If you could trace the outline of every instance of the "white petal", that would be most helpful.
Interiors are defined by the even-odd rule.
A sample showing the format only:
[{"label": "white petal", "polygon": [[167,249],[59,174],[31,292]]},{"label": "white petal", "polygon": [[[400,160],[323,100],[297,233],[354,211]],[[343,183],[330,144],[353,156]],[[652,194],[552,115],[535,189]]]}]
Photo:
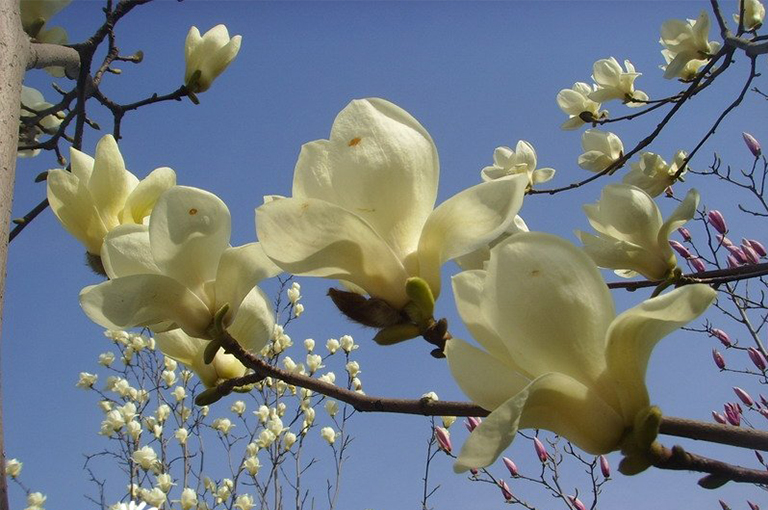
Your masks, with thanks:
[{"label": "white petal", "polygon": [[520,139],[516,147],[516,164],[524,164],[526,167],[526,171],[531,172],[536,168],[537,162],[537,158],[535,150],[529,142]]},{"label": "white petal", "polygon": [[275,265],[266,255],[260,243],[250,243],[239,247],[227,248],[222,255],[218,267],[215,284],[216,304],[215,308],[218,309],[226,303],[230,304],[230,313],[234,316],[243,299],[261,280],[275,276],[281,272],[280,268]]},{"label": "white petal", "polygon": [[231,336],[235,338],[242,347],[253,353],[257,353],[264,347],[274,331],[275,320],[270,299],[260,288],[254,287],[245,297],[239,307],[232,323],[227,329]]},{"label": "white petal", "polygon": [[191,337],[185,333],[180,329],[175,329],[167,332],[158,333],[154,336],[157,347],[167,356],[190,367],[202,353],[209,341],[198,338]]},{"label": "white petal", "polygon": [[163,192],[176,185],[176,174],[172,169],[165,167],[156,169],[140,182],[127,198],[121,219],[123,223],[127,223],[132,222],[138,224],[143,223],[144,218],[150,214],[155,204]]},{"label": "white petal", "polygon": [[551,168],[546,167],[537,169],[533,172],[532,179],[532,184],[537,184],[546,182],[552,179],[557,171]]},{"label": "white petal", "polygon": [[645,247],[654,246],[662,221],[660,212],[653,199],[643,190],[627,184],[611,184],[603,188],[599,202],[594,205],[585,205],[583,208],[587,215],[590,223],[597,231],[612,237]]},{"label": "white petal", "polygon": [[110,279],[137,274],[160,274],[160,270],[154,262],[151,251],[148,228],[146,225],[121,225],[110,232],[105,238],[101,253],[102,261],[106,272]]},{"label": "white petal", "polygon": [[662,225],[659,230],[657,242],[663,253],[674,260],[674,255],[671,248],[668,243],[671,233],[693,218],[700,200],[700,196],[696,189],[691,189],[686,195],[684,199]]},{"label": "white petal", "polygon": [[102,221],[85,183],[72,174],[61,169],[54,169],[49,171],[47,179],[47,197],[52,210],[67,231],[85,245],[88,252],[99,256],[103,238],[108,231]]},{"label": "white petal", "polygon": [[105,135],[97,144],[92,173],[88,185],[95,204],[107,228],[111,230],[119,224],[119,216],[125,204],[126,199],[138,183],[138,179],[132,174],[126,170],[123,159],[116,142],[112,135]]},{"label": "white petal", "polygon": [[[583,243],[585,251],[596,264],[601,267],[640,273],[650,280],[662,280],[667,276],[670,270],[674,268],[674,256],[671,265],[669,259],[657,248],[655,244],[647,248],[629,242],[603,235],[595,236],[586,232],[576,231],[577,235]],[[635,276],[624,274],[619,276],[630,277]]]}]

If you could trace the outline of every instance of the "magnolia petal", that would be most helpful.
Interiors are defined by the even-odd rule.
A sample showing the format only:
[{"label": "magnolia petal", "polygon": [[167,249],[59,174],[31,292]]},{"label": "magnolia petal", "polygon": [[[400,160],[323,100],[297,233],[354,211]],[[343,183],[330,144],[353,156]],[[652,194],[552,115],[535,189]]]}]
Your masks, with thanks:
[{"label": "magnolia petal", "polygon": [[557,96],[557,101],[558,105],[566,114],[578,116],[582,111],[586,97],[582,94],[576,91],[569,89],[562,89]]},{"label": "magnolia petal", "polygon": [[439,172],[439,160],[432,138],[416,119],[399,107],[383,99],[372,98],[353,101],[339,113],[334,122],[329,140],[320,140],[303,145],[296,165],[293,186],[293,197],[321,199],[346,209],[364,219],[392,248],[398,258],[402,260],[416,249],[422,227],[435,204]]},{"label": "magnolia petal", "polygon": [[532,176],[532,183],[535,184],[546,182],[552,179],[556,173],[555,169],[546,167],[534,170]]},{"label": "magnolia petal", "polygon": [[592,227],[603,234],[641,246],[655,246],[657,235],[662,223],[661,214],[652,197],[639,188],[625,184],[612,184],[604,187],[599,201],[595,205],[589,204],[582,207],[585,212]]},{"label": "magnolia petal", "polygon": [[521,164],[525,165],[525,171],[531,172],[536,168],[537,162],[537,158],[535,150],[529,142],[523,140],[519,140],[516,146],[516,158],[517,164]]},{"label": "magnolia petal", "polygon": [[149,238],[148,226],[130,224],[120,226],[108,233],[104,240],[101,256],[105,271],[110,279],[137,274],[160,274],[160,271],[156,265],[152,256]]},{"label": "magnolia petal", "polygon": [[445,352],[451,374],[463,392],[475,403],[485,409],[493,410],[524,389],[530,383],[530,379],[522,375],[496,357],[471,345],[461,339],[453,338],[446,343]]},{"label": "magnolia petal", "polygon": [[560,127],[564,130],[573,130],[577,129],[582,126],[585,122],[577,115],[570,118],[563,123]]},{"label": "magnolia petal", "polygon": [[150,214],[155,204],[163,192],[176,185],[176,174],[171,168],[165,167],[161,167],[156,169],[140,182],[127,198],[124,207],[121,218],[123,223],[127,223],[132,222],[140,225],[146,217]]},{"label": "magnolia petal", "polygon": [[201,70],[203,76],[200,80],[204,81],[207,79],[211,81],[223,73],[223,72],[235,58],[240,50],[242,38],[239,34],[231,38],[224,46],[216,50],[214,54],[207,58]]},{"label": "magnolia petal", "polygon": [[621,270],[630,270],[641,274],[651,280],[663,280],[674,267],[674,257],[671,265],[669,260],[660,256],[659,253],[653,252],[635,244],[603,235],[596,236],[582,231],[575,231],[582,243],[585,251],[599,267]]},{"label": "magnolia petal", "polygon": [[580,382],[560,373],[547,373],[532,381],[526,388],[497,408],[475,429],[464,444],[454,467],[454,472],[463,472],[473,468],[485,467],[493,463],[511,443],[519,429],[530,428],[543,428],[559,434],[590,454],[602,454],[617,449],[624,430],[622,417],[593,391]]},{"label": "magnolia petal", "polygon": [[216,309],[228,303],[230,307],[230,314],[235,315],[240,304],[246,296],[261,280],[275,276],[281,272],[280,268],[275,265],[266,255],[260,243],[251,243],[238,247],[226,248],[220,259],[215,281]]},{"label": "magnolia petal", "polygon": [[119,215],[123,208],[126,200],[130,193],[138,185],[138,180],[134,175],[127,171],[116,141],[112,135],[106,135],[97,143],[92,174],[88,184],[94,203],[99,211],[106,226],[110,230],[120,224]]},{"label": "magnolia petal", "polygon": [[527,174],[520,174],[476,185],[463,191],[444,202],[430,215],[424,227],[418,247],[419,273],[429,284],[436,297],[440,293],[440,266],[446,261],[468,253],[492,241],[504,232],[514,220],[521,207],[528,180]]},{"label": "magnolia petal", "polygon": [[243,348],[253,353],[258,353],[266,344],[274,331],[275,320],[270,299],[260,288],[254,287],[245,297],[239,307],[232,323],[227,329],[231,336],[236,339]]},{"label": "magnolia petal", "polygon": [[513,234],[520,232],[528,232],[529,230],[524,220],[518,214],[508,227],[505,232],[500,235],[489,243],[471,252],[453,259],[462,270],[484,269],[485,265],[490,258],[490,250],[497,245],[501,243]]},{"label": "magnolia petal", "polygon": [[164,275],[152,274],[140,274],[120,278],[84,288],[80,294],[80,303],[87,316],[100,325],[109,329],[125,329],[140,326],[149,326],[164,322],[172,322],[192,336],[203,337],[211,320],[211,313],[206,306],[195,294],[178,282]]},{"label": "magnolia petal", "polygon": [[619,397],[622,413],[627,423],[631,423],[636,413],[649,405],[649,398],[644,382],[648,363],[651,353],[657,342],[667,335],[701,315],[716,298],[716,292],[704,283],[685,286],[646,301],[616,317],[608,329],[606,355],[608,366],[608,371]]},{"label": "magnolia petal", "polygon": [[94,158],[74,148],[70,148],[70,161],[71,173],[78,177],[81,181],[87,185],[91,177],[94,165]]},{"label": "magnolia petal", "polygon": [[534,377],[550,372],[559,372],[573,377],[588,384],[597,380],[605,369],[604,358],[605,332],[615,315],[612,297],[596,266],[584,252],[562,238],[544,233],[519,233],[494,248],[488,266],[488,274],[493,276],[486,279],[481,305],[482,314],[489,324],[493,324],[518,365],[525,367]]},{"label": "magnolia petal", "polygon": [[175,329],[170,331],[154,334],[157,348],[161,350],[164,355],[169,357],[188,366],[192,366],[196,359],[201,356],[208,341],[198,338],[191,337],[185,333],[180,329]]},{"label": "magnolia petal", "polygon": [[372,296],[384,299],[397,308],[402,307],[408,300],[405,290],[405,282],[409,275],[390,247],[371,227],[365,220],[341,207],[322,200],[290,198],[273,201],[256,208],[256,225],[258,237],[265,252],[277,265],[287,272],[294,274],[347,280],[361,287]]},{"label": "magnolia petal", "polygon": [[80,180],[73,174],[61,169],[54,169],[49,171],[47,179],[47,196],[51,209],[68,232],[84,244],[88,252],[99,256],[103,238],[107,232],[107,228],[102,221],[94,204],[85,182]]},{"label": "magnolia petal", "polygon": [[693,218],[700,200],[700,195],[696,189],[689,190],[684,199],[660,227],[657,240],[658,245],[666,256],[672,260],[676,260],[668,241],[671,233]]},{"label": "magnolia petal", "polygon": [[150,216],[149,233],[154,261],[162,272],[195,291],[203,288],[204,283],[215,279],[220,257],[229,244],[231,228],[231,220],[228,208],[217,196],[200,189],[181,186],[175,186],[161,195]]}]

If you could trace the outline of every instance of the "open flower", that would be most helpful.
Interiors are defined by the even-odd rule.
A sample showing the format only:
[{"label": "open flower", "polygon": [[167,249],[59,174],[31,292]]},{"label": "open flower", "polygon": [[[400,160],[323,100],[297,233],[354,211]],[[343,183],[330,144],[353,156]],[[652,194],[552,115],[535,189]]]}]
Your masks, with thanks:
[{"label": "open flower", "polygon": [[508,228],[520,207],[528,180],[528,175],[510,176],[477,185],[454,196],[434,210],[439,170],[437,151],[429,134],[412,116],[397,106],[383,99],[354,100],[336,117],[329,140],[319,140],[303,145],[295,170],[292,198],[279,198],[264,204],[256,210],[257,233],[266,254],[282,269],[293,274],[343,279],[400,310],[409,300],[404,287],[408,277],[418,276],[426,281],[436,297],[440,289],[440,266],[445,262],[470,252],[496,238]]},{"label": "open flower", "polygon": [[[31,145],[36,143],[40,135],[47,131],[51,133],[58,128],[63,120],[54,115],[47,115],[37,122],[38,125],[32,125],[24,122],[24,118],[35,117],[37,113],[47,109],[53,106],[50,102],[46,102],[41,92],[36,89],[22,85],[20,117],[19,140],[19,145]],[[17,152],[17,157],[35,157],[40,153],[40,149],[32,150],[21,150]]]},{"label": "open flower", "polygon": [[[639,161],[631,164],[631,170],[623,177],[623,182],[640,188],[653,197],[660,195],[665,189],[673,184],[676,180],[675,176],[687,157],[687,152],[680,150],[675,155],[671,164],[669,164],[660,156],[651,152],[643,152],[640,157]],[[685,174],[688,168],[686,166],[680,174],[681,177]]]},{"label": "open flower", "polygon": [[664,78],[670,79],[676,77],[687,78],[690,74],[688,67],[691,62],[698,61],[704,63],[720,49],[720,43],[716,41],[708,41],[710,26],[710,21],[706,11],[702,11],[697,20],[666,20],[662,26],[660,42],[668,53],[664,57],[669,60],[665,68]]},{"label": "open flower", "polygon": [[636,72],[634,67],[628,59],[624,61],[626,71],[622,70],[621,66],[614,57],[596,61],[593,66],[593,73],[592,77],[598,87],[589,95],[589,99],[600,103],[615,99],[621,100],[630,107],[639,107],[644,105],[643,101],[649,100],[647,94],[634,88],[634,80],[642,74]]},{"label": "open flower", "polygon": [[196,93],[203,92],[209,89],[214,79],[222,73],[234,59],[238,53],[241,45],[241,35],[236,35],[230,39],[226,25],[220,24],[207,31],[202,37],[196,27],[191,27],[188,33],[185,44],[185,59],[186,65],[184,82],[188,89]]},{"label": "open flower", "polygon": [[52,210],[66,230],[84,244],[89,253],[99,257],[105,235],[120,225],[131,224],[142,224],[149,215],[160,195],[176,183],[176,175],[172,169],[165,167],[156,169],[141,182],[127,170],[113,135],[106,135],[97,143],[95,159],[75,149],[71,149],[71,173],[61,169],[50,170],[47,179],[47,195]]},{"label": "open flower", "polygon": [[617,160],[622,157],[624,148],[621,139],[613,133],[601,131],[596,129],[587,129],[582,135],[582,146],[585,152],[578,157],[578,165],[583,169],[595,172],[601,172],[606,169]]},{"label": "open flower", "polygon": [[451,372],[461,388],[475,403],[493,412],[474,429],[464,445],[454,468],[459,472],[490,465],[513,440],[518,429],[544,428],[562,436],[590,454],[601,454],[616,450],[638,414],[648,409],[650,402],[644,379],[652,349],[660,339],[703,313],[717,294],[706,285],[689,285],[648,300],[616,317],[611,295],[594,263],[578,248],[556,236],[539,233],[520,233],[494,248],[487,269],[463,272],[453,278],[454,295],[461,318],[482,349],[455,338],[447,341],[446,352]]},{"label": "open flower", "polygon": [[[740,3],[740,8],[742,3],[744,4],[744,23],[743,25],[746,30],[750,31],[759,29],[762,25],[765,17],[765,6],[758,0],[742,0]],[[740,18],[738,13],[733,15],[735,23],[739,23]]]},{"label": "open flower", "polygon": [[597,86],[593,87],[583,82],[576,82],[571,89],[564,89],[559,92],[557,96],[557,101],[558,105],[563,112],[569,115],[569,119],[561,125],[561,129],[568,130],[572,130],[577,129],[589,120],[602,118],[608,114],[606,110],[600,111],[600,103],[590,99],[590,95],[597,90]]},{"label": "open flower", "polygon": [[208,328],[217,312],[225,305],[230,305],[222,321],[230,333],[246,349],[259,352],[272,333],[274,321],[269,298],[255,285],[262,279],[276,275],[280,271],[266,257],[257,242],[238,247],[229,247],[231,224],[229,209],[217,196],[199,189],[176,185],[161,196],[151,214],[148,225],[125,225],[113,231],[105,238],[102,259],[110,281],[84,288],[80,294],[80,302],[86,314],[95,322],[109,329],[122,329],[139,326],[147,326],[158,332],[179,328],[192,337],[210,339]]},{"label": "open flower", "polygon": [[521,174],[526,174],[530,185],[549,181],[555,175],[555,170],[551,168],[536,168],[537,164],[537,158],[535,150],[529,142],[521,140],[517,144],[515,153],[511,148],[504,146],[496,148],[494,152],[493,159],[494,165],[483,168],[481,172],[481,178],[486,182],[510,175]]},{"label": "open flower", "polygon": [[699,200],[699,193],[693,189],[689,191],[685,198],[666,221],[662,222],[661,214],[653,199],[641,189],[627,184],[612,184],[603,188],[600,199],[597,203],[582,206],[591,225],[597,232],[597,236],[580,231],[575,232],[584,245],[584,249],[598,266],[618,270],[621,276],[632,276],[638,272],[650,280],[661,280],[667,277],[677,265],[677,261],[669,242],[670,234],[694,216]]}]

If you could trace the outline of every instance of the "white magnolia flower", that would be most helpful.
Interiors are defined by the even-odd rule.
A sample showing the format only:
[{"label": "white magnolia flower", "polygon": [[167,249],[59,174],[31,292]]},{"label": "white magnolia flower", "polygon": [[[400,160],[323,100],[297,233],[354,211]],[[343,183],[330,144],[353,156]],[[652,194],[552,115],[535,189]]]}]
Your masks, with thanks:
[{"label": "white magnolia flower", "polygon": [[529,186],[538,183],[546,182],[552,179],[556,171],[551,168],[536,168],[537,164],[537,156],[534,148],[529,142],[521,140],[517,142],[516,151],[506,146],[497,147],[494,152],[493,157],[493,165],[482,168],[481,175],[482,180],[486,182],[511,175],[520,174],[526,174],[528,178],[528,182]]},{"label": "white magnolia flower", "polygon": [[167,473],[157,475],[156,481],[156,486],[165,493],[169,492],[172,486],[177,485],[173,481],[171,475]]},{"label": "white magnolia flower", "polygon": [[[102,249],[102,259],[109,281],[83,289],[80,294],[80,302],[86,314],[96,323],[112,329],[147,326],[159,332],[179,328],[192,337],[210,339],[208,328],[214,316],[225,304],[230,306],[223,320],[230,334],[246,349],[256,353],[265,345],[273,330],[274,320],[270,299],[255,285],[262,279],[276,275],[280,270],[266,258],[258,242],[238,247],[229,247],[231,224],[229,209],[218,197],[200,189],[176,186],[162,194],[151,213],[148,225],[125,225],[108,233]],[[183,362],[171,353],[164,353]]]},{"label": "white magnolia flower", "polygon": [[261,465],[258,457],[250,456],[244,461],[243,466],[246,470],[251,476],[255,476],[259,472]]},{"label": "white magnolia flower", "polygon": [[332,445],[335,441],[336,437],[336,431],[331,427],[323,427],[320,432],[322,438]]},{"label": "white magnolia flower", "polygon": [[359,345],[356,345],[352,336],[348,335],[343,335],[339,340],[341,348],[348,354],[353,350],[359,349]]},{"label": "white magnolia flower", "polygon": [[382,99],[353,100],[335,119],[329,140],[319,140],[303,145],[294,173],[293,197],[273,200],[256,209],[257,232],[266,253],[281,268],[294,274],[342,279],[399,309],[409,301],[404,284],[409,277],[419,276],[427,282],[436,297],[440,290],[440,266],[446,261],[468,253],[500,235],[513,220],[520,206],[528,181],[527,176],[513,176],[477,185],[458,194],[434,209],[439,171],[437,151],[429,134],[411,115],[397,106]]},{"label": "white magnolia flower", "polygon": [[186,444],[187,439],[189,434],[187,429],[185,428],[178,428],[174,433],[174,435],[178,442],[182,445]]},{"label": "white magnolia flower", "polygon": [[590,454],[601,454],[616,450],[638,414],[649,409],[650,401],[644,380],[647,364],[653,347],[660,339],[701,314],[715,298],[716,293],[706,285],[689,285],[646,301],[616,317],[610,292],[593,262],[578,248],[558,237],[540,233],[524,233],[515,236],[493,249],[487,270],[466,271],[453,278],[454,295],[461,318],[482,349],[455,338],[447,341],[446,352],[451,372],[464,392],[478,405],[492,411],[472,433],[464,445],[454,469],[459,472],[490,465],[513,440],[518,429],[544,428],[562,436]]},{"label": "white magnolia flower", "polygon": [[[643,152],[640,157],[639,161],[631,164],[631,169],[623,178],[624,183],[633,185],[640,188],[653,197],[659,196],[664,190],[675,182],[675,176],[687,157],[687,152],[680,150],[675,155],[671,164],[667,164],[667,162],[657,154],[650,152]],[[688,166],[681,171],[681,176],[685,175]]]},{"label": "white magnolia flower", "polygon": [[111,352],[107,352],[99,355],[98,361],[101,365],[109,367],[113,362],[115,358],[115,354]]},{"label": "white magnolia flower", "polygon": [[202,37],[196,27],[191,27],[186,38],[185,47],[185,59],[186,65],[184,83],[192,92],[198,93],[208,90],[215,78],[219,76],[228,66],[239,52],[242,37],[238,35],[231,38],[225,25],[220,24],[208,30]]},{"label": "white magnolia flower", "polygon": [[172,392],[172,394],[178,402],[183,400],[186,396],[186,391],[184,387],[182,386],[176,386]]},{"label": "white magnolia flower", "polygon": [[21,471],[23,465],[24,464],[17,459],[13,458],[6,461],[5,467],[6,475],[12,478],[18,477]]},{"label": "white magnolia flower", "polygon": [[691,61],[699,60],[705,62],[720,49],[720,43],[716,41],[708,41],[710,26],[710,21],[706,11],[702,11],[697,20],[666,20],[662,26],[660,42],[668,52],[669,61],[665,68],[664,77],[668,79],[687,76],[690,70],[686,69]]},{"label": "white magnolia flower", "polygon": [[254,501],[252,496],[248,494],[241,494],[235,499],[234,507],[240,510],[251,510],[254,506]]},{"label": "white magnolia flower", "polygon": [[[744,4],[744,28],[749,31],[758,29],[762,26],[765,16],[765,6],[758,0],[742,0],[740,3],[740,8],[742,3]],[[739,24],[739,15],[737,11],[733,16],[735,22]]]},{"label": "white magnolia flower", "polygon": [[95,383],[97,382],[98,376],[97,374],[93,374],[86,372],[81,372],[79,375],[79,379],[77,383],[76,382],[76,387],[83,389],[88,389],[92,388]]},{"label": "white magnolia flower", "polygon": [[[148,507],[146,502],[136,503],[135,501],[131,501],[128,503],[119,503],[110,507],[111,510],[158,510],[154,507]],[[134,485],[134,490],[130,492],[135,493],[140,490]]]},{"label": "white magnolia flower", "polygon": [[332,339],[328,339],[326,343],[326,347],[330,354],[335,354],[336,351],[340,348],[340,344],[338,340],[336,339],[330,338]]},{"label": "white magnolia flower", "polygon": [[149,446],[145,446],[133,452],[132,457],[133,462],[139,465],[143,470],[149,470],[153,468],[157,462],[157,455],[155,451]]},{"label": "white magnolia flower", "polygon": [[150,490],[142,489],[141,494],[141,498],[150,505],[154,507],[159,507],[163,505],[166,501],[167,497],[165,493],[160,488],[156,487]]},{"label": "white magnolia flower", "polygon": [[601,172],[608,168],[609,166],[622,157],[624,148],[621,139],[613,133],[602,131],[595,129],[587,129],[582,135],[582,146],[585,152],[580,155],[578,159],[578,165],[583,169],[595,172]]},{"label": "white magnolia flower", "polygon": [[333,417],[337,414],[339,410],[339,406],[337,401],[333,400],[327,400],[324,405],[324,407],[327,413],[332,417]]},{"label": "white magnolia flower", "polygon": [[238,400],[231,405],[230,409],[231,411],[239,416],[242,416],[246,409],[246,404],[242,400]]},{"label": "white magnolia flower", "polygon": [[582,82],[576,82],[571,89],[564,89],[559,92],[557,96],[557,101],[558,105],[563,112],[569,115],[569,119],[561,125],[561,129],[568,130],[573,130],[578,128],[586,122],[584,119],[598,119],[607,116],[608,112],[600,109],[601,104],[589,98],[590,95],[597,90],[596,86],[592,87],[586,83]]},{"label": "white magnolia flower", "polygon": [[[54,132],[62,122],[61,118],[51,114],[44,117],[37,123],[41,126],[28,125],[20,121],[19,138],[19,145],[31,145],[37,142],[40,135],[44,134],[45,131]],[[53,105],[45,100],[41,92],[33,88],[22,85],[20,117],[22,119],[36,116],[37,112],[41,112],[53,106]],[[41,151],[39,148],[32,150],[22,150],[17,152],[17,157],[33,157],[38,155]]]},{"label": "white magnolia flower", "polygon": [[229,419],[225,418],[216,418],[212,424],[212,428],[220,432],[225,435],[228,435],[232,428],[236,427]]},{"label": "white magnolia flower", "polygon": [[643,73],[636,72],[632,63],[628,60],[624,60],[625,72],[614,57],[596,61],[593,66],[593,73],[592,77],[598,88],[589,95],[590,99],[599,103],[615,99],[621,100],[630,107],[637,107],[644,106],[644,103],[636,101],[645,101],[649,99],[647,94],[634,88],[634,80]]},{"label": "white magnolia flower", "polygon": [[95,159],[73,148],[70,150],[71,172],[60,169],[49,170],[47,181],[47,195],[52,210],[66,230],[84,244],[88,252],[94,255],[100,255],[103,240],[108,233],[120,225],[141,225],[150,214],[156,202],[162,193],[176,184],[175,172],[169,168],[159,168],[150,173],[144,180],[140,181],[126,168],[113,135],[106,135],[97,143]]},{"label": "white magnolia flower", "polygon": [[27,504],[31,507],[36,507],[42,509],[45,502],[47,498],[45,495],[40,492],[33,492],[28,494],[27,499]]},{"label": "white magnolia flower", "polygon": [[495,246],[502,242],[512,235],[521,232],[528,232],[529,228],[521,216],[516,215],[513,221],[501,235],[489,243],[465,255],[453,259],[462,270],[482,269],[490,257],[490,250]]},{"label": "white magnolia flower", "polygon": [[651,280],[661,280],[669,276],[678,264],[669,242],[669,235],[694,216],[699,200],[699,193],[693,189],[689,191],[685,198],[666,221],[662,221],[661,214],[653,199],[641,189],[627,184],[612,184],[603,188],[600,199],[597,203],[582,206],[592,227],[597,231],[597,236],[580,231],[575,232],[584,245],[584,249],[599,267],[615,269],[622,276],[633,276],[637,272]]},{"label": "white magnolia flower", "polygon": [[182,510],[190,510],[197,507],[197,495],[195,490],[188,487],[183,489],[179,503],[180,503]]}]

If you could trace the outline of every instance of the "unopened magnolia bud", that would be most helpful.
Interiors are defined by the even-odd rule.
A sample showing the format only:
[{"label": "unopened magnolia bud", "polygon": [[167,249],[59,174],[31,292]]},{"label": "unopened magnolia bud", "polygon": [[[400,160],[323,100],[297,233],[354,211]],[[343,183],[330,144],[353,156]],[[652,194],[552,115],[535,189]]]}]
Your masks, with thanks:
[{"label": "unopened magnolia bud", "polygon": [[730,245],[725,247],[730,253],[738,262],[740,264],[747,264],[747,259],[744,253],[741,248],[734,245]]},{"label": "unopened magnolia bud", "polygon": [[748,354],[751,360],[756,367],[761,371],[765,371],[768,366],[768,362],[764,356],[760,351],[755,348],[748,348]]},{"label": "unopened magnolia bud", "polygon": [[734,269],[740,267],[743,263],[738,260],[733,254],[730,254],[727,258],[727,264],[729,268],[730,269]]},{"label": "unopened magnolia bud", "polygon": [[728,347],[732,346],[732,342],[728,334],[722,330],[718,328],[712,328],[710,332],[712,336],[716,337],[724,346]]},{"label": "unopened magnolia bud", "polygon": [[724,246],[732,246],[733,242],[726,236],[722,234],[718,234],[716,237],[719,243]]},{"label": "unopened magnolia bud", "polygon": [[502,494],[506,501],[510,501],[514,498],[509,487],[505,481],[500,481],[499,484]]},{"label": "unopened magnolia bud", "polygon": [[741,246],[741,250],[748,264],[759,264],[759,260],[760,258],[756,251],[749,244],[745,244]]},{"label": "unopened magnolia bud", "polygon": [[743,239],[742,242],[744,244],[748,244],[761,258],[768,256],[768,252],[766,252],[766,248],[759,241],[751,239]]},{"label": "unopened magnolia bud", "polygon": [[411,300],[418,308],[422,315],[425,319],[433,316],[435,300],[431,289],[428,284],[424,279],[417,277],[411,277],[406,280],[406,293]]},{"label": "unopened magnolia bud", "polygon": [[725,361],[720,352],[713,348],[712,353],[712,354],[714,361],[716,365],[720,370],[724,370],[726,367]]},{"label": "unopened magnolia bud", "polygon": [[745,143],[748,148],[755,158],[758,158],[761,154],[761,147],[758,141],[749,133],[743,132],[742,135]]},{"label": "unopened magnolia bud", "polygon": [[571,503],[575,510],[586,510],[586,508],[584,504],[575,496],[570,496],[568,497]]},{"label": "unopened magnolia bud", "polygon": [[759,463],[765,465],[764,459],[762,455],[759,451],[755,450],[754,452],[757,459]]},{"label": "unopened magnolia bud", "polygon": [[722,508],[722,510],[731,510],[731,509],[728,504],[723,501],[724,500],[719,500],[719,503]]},{"label": "unopened magnolia bud", "polygon": [[464,422],[467,429],[471,432],[481,423],[481,419],[474,417],[468,417],[466,421]]},{"label": "unopened magnolia bud", "polygon": [[377,298],[368,298],[356,293],[331,288],[327,291],[329,296],[340,311],[350,319],[366,326],[377,328],[383,328],[403,322],[405,319],[399,310],[395,309],[384,300]]},{"label": "unopened magnolia bud", "polygon": [[669,243],[672,248],[681,256],[686,259],[692,258],[692,255],[688,249],[680,243],[674,240],[670,240]]},{"label": "unopened magnolia bud", "polygon": [[750,395],[744,390],[738,387],[733,387],[733,390],[739,399],[747,406],[751,407],[754,405],[754,401]]},{"label": "unopened magnolia bud", "polygon": [[724,405],[725,415],[726,421],[730,424],[734,426],[740,426],[740,420],[741,418],[737,408],[733,404],[727,403]]},{"label": "unopened magnolia bud", "polygon": [[678,233],[683,237],[684,241],[689,242],[691,242],[692,238],[690,233],[688,229],[684,227],[680,227],[679,229],[678,227]]},{"label": "unopened magnolia bud", "polygon": [[711,210],[708,214],[708,220],[714,229],[721,234],[724,234],[728,231],[726,222],[721,212],[717,210]]},{"label": "unopened magnolia bud", "polygon": [[610,478],[611,471],[610,470],[610,466],[607,459],[604,455],[600,455],[599,457],[599,461],[602,474],[605,478]]},{"label": "unopened magnolia bud", "polygon": [[506,457],[503,457],[502,459],[505,466],[508,470],[509,471],[511,476],[513,477],[517,477],[519,476],[519,472],[517,467],[515,463],[510,459]]},{"label": "unopened magnolia bud", "polygon": [[756,504],[748,500],[747,502],[749,507],[750,507],[750,510],[760,510],[760,507]]},{"label": "unopened magnolia bud", "polygon": [[452,452],[452,447],[449,432],[441,427],[435,427],[434,432],[435,438],[440,448],[448,453]]},{"label": "unopened magnolia bud", "polygon": [[698,273],[706,271],[706,267],[702,259],[698,258],[689,258],[691,259],[687,259],[687,261],[692,269]]},{"label": "unopened magnolia bud", "polygon": [[536,437],[534,437],[533,440],[536,453],[539,459],[542,463],[546,463],[548,458],[547,450],[541,441]]},{"label": "unopened magnolia bud", "polygon": [[715,412],[717,411],[712,411],[712,415],[714,420],[718,423],[722,424],[726,424],[727,422],[725,417],[719,413]]}]

